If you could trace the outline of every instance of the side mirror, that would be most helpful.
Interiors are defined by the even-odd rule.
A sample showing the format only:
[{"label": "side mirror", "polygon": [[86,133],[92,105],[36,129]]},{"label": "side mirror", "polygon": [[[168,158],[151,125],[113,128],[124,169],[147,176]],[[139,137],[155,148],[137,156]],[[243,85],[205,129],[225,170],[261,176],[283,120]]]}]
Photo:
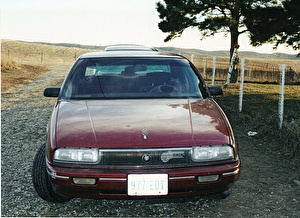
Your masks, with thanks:
[{"label": "side mirror", "polygon": [[208,88],[211,95],[212,96],[222,95],[223,93],[222,87],[220,86],[209,86]]},{"label": "side mirror", "polygon": [[60,87],[47,87],[49,88],[45,88],[44,91],[44,96],[47,97],[58,97],[60,92]]}]

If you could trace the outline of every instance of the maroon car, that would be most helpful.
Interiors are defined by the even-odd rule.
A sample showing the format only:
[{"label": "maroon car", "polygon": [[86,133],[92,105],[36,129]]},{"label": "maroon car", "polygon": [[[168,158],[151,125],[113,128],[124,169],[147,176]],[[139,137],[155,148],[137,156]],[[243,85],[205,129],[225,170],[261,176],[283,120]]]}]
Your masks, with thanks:
[{"label": "maroon car", "polygon": [[32,178],[35,190],[42,199],[53,202],[62,202],[74,198],[117,199],[135,199],[199,197],[205,195],[216,195],[224,198],[229,194],[232,185],[238,178],[240,162],[232,129],[223,111],[211,97],[222,94],[222,87],[214,86],[208,87],[199,73],[190,61],[180,55],[161,53],[155,50],[142,47],[112,47],[103,52],[83,54],[75,63],[66,77],[61,88],[51,87],[44,90],[45,97],[58,97],[47,130],[47,141],[38,151],[33,162]]}]

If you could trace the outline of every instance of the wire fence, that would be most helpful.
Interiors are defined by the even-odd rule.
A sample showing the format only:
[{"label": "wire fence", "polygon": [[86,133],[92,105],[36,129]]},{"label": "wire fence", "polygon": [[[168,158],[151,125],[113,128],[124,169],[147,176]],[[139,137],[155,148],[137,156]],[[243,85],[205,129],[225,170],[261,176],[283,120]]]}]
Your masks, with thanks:
[{"label": "wire fence", "polygon": [[[286,71],[285,83],[291,84],[300,83],[300,78],[299,71],[297,74],[297,69],[300,69],[300,60],[298,64],[296,61],[291,62],[287,59],[287,65],[284,60],[275,60],[271,62],[267,59],[261,61],[257,60],[249,59],[245,59],[244,80],[246,82],[271,83],[280,83],[280,66],[285,63],[286,65],[285,73]],[[214,71],[214,80],[224,80],[225,82],[228,73],[229,63],[229,58],[221,57],[215,57],[215,64],[213,57],[192,56],[191,59],[198,70],[201,73],[205,80],[212,80]],[[240,80],[240,71],[241,67],[239,63],[238,68],[239,75],[238,79]]]},{"label": "wire fence", "polygon": [[[285,84],[300,84],[300,61],[285,60],[255,59],[245,59],[244,80],[246,82],[269,83],[280,83],[280,68],[281,64],[286,64],[285,73],[286,71]],[[53,49],[49,45],[47,49],[38,47],[26,52],[21,52],[15,47],[10,49],[1,51],[2,56],[14,60],[34,64],[38,64],[42,65],[47,64],[60,64],[64,63],[71,64],[83,53],[88,52],[92,50],[75,48],[66,48],[62,47],[59,49]],[[201,56],[192,55],[190,56],[186,55],[194,64],[206,81],[207,80],[225,81],[228,73],[229,65],[229,57],[223,57]],[[240,71],[241,65],[239,62],[238,69],[239,75],[238,80],[240,80]]]}]

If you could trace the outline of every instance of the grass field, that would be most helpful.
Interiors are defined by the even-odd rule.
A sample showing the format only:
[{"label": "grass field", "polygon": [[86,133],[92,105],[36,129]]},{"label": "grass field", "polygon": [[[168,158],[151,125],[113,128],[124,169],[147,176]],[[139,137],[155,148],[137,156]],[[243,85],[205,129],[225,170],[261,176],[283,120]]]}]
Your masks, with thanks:
[{"label": "grass field", "polygon": [[74,61],[78,58],[78,56],[84,53],[94,51],[89,49],[72,48],[60,46],[52,46],[44,44],[25,42],[16,41],[10,40],[1,40],[1,91],[4,92],[21,85],[26,83],[38,77],[42,73],[48,70],[50,66],[57,65],[64,65],[71,66]]},{"label": "grass field", "polygon": [[242,112],[238,112],[239,92],[239,84],[230,85],[224,89],[224,95],[216,98],[216,101],[221,105],[231,122],[237,138],[245,138],[250,137],[246,134],[250,131],[259,133],[255,137],[258,141],[258,143],[265,143],[269,145],[267,149],[272,149],[277,150],[283,154],[297,158],[299,161],[300,151],[300,118],[299,114],[300,108],[300,85],[285,85],[284,118],[282,129],[279,129],[279,120],[278,109],[280,88],[279,85],[271,84],[259,84],[247,83],[244,88],[243,105]]},{"label": "grass field", "polygon": [[7,59],[2,57],[1,60],[1,92],[6,92],[12,89],[22,85],[36,78],[42,73],[48,70],[49,69],[45,66],[32,65],[24,64],[19,64],[15,61]]},{"label": "grass field", "polygon": [[[1,56],[7,60],[12,60],[18,63],[32,65],[38,65],[40,66],[57,64],[62,65],[70,65],[82,54],[88,52],[102,51],[102,47],[91,49],[82,48],[78,47],[62,46],[46,44],[25,42],[6,40],[1,40]],[[280,69],[282,64],[286,64],[286,82],[291,84],[296,83],[300,83],[300,78],[299,74],[300,68],[300,61],[296,59],[263,59],[261,54],[258,54],[256,58],[244,56],[240,55],[240,60],[245,58],[245,81],[254,82],[278,82],[280,77]],[[212,79],[213,63],[213,56],[200,56],[187,54],[186,57],[193,61],[194,64],[202,74],[205,79]],[[229,57],[217,56],[216,59],[216,80],[225,80],[229,66]],[[186,53],[182,48],[180,52]],[[221,55],[225,55],[222,52]]]}]

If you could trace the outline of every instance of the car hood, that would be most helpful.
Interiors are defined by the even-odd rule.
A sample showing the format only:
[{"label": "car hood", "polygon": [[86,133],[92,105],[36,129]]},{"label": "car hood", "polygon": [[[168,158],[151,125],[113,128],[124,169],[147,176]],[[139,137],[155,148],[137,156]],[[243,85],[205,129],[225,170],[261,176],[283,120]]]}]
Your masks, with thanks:
[{"label": "car hood", "polygon": [[149,148],[200,145],[227,144],[231,139],[230,135],[231,131],[227,119],[219,107],[214,101],[209,99],[203,100],[192,100],[182,99],[178,100],[166,99],[156,99],[142,100],[99,100],[77,101],[63,101],[58,103],[56,113],[56,126],[55,130],[56,142],[56,146],[61,147],[89,147],[112,148]]}]

